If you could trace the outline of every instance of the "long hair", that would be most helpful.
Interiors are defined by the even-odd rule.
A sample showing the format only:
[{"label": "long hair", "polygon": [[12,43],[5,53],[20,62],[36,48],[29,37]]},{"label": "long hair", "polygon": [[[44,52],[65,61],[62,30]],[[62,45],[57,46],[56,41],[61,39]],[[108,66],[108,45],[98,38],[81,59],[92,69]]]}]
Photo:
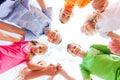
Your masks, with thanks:
[{"label": "long hair", "polygon": [[0,5],[4,2],[7,0],[0,0]]}]

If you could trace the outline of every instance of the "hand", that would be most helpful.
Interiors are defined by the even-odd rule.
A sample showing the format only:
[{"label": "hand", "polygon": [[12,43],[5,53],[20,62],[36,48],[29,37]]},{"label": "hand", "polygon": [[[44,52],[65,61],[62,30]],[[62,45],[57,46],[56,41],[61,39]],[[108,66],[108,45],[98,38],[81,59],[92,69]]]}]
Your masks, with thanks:
[{"label": "hand", "polygon": [[109,47],[112,53],[116,55],[120,55],[120,38],[116,39],[117,38],[113,38],[111,42],[109,42]]},{"label": "hand", "polygon": [[81,32],[85,33],[87,35],[92,35],[95,31],[95,23],[93,22],[88,21],[86,22],[85,23],[81,28]]},{"label": "hand", "polygon": [[54,75],[58,74],[58,72],[56,66],[52,64],[51,64],[47,66],[46,69],[46,75],[52,76],[56,76]]},{"label": "hand", "polygon": [[58,63],[56,69],[57,67],[57,71],[60,72],[61,72],[62,68],[61,64]]}]

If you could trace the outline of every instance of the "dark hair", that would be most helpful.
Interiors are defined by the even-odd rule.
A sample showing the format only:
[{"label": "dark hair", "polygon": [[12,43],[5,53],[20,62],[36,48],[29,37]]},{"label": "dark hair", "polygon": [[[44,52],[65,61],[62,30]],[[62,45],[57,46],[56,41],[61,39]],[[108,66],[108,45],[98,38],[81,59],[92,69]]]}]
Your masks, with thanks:
[{"label": "dark hair", "polygon": [[31,41],[30,41],[32,45],[34,45],[38,44],[38,41],[33,40]]},{"label": "dark hair", "polygon": [[0,5],[4,2],[7,0],[0,0]]},{"label": "dark hair", "polygon": [[67,52],[69,52],[68,49],[71,45],[71,44],[70,42],[67,46]]}]

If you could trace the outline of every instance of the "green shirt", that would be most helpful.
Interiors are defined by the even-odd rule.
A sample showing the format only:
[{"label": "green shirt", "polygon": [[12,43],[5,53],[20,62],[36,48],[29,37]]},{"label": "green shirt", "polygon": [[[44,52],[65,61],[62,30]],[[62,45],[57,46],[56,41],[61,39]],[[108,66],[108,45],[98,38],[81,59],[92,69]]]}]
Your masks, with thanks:
[{"label": "green shirt", "polygon": [[116,57],[110,56],[111,52],[110,51],[107,47],[108,46],[102,45],[92,45],[88,51],[86,53],[85,57],[83,59],[82,64],[80,64],[80,69],[82,73],[83,78],[85,79],[86,78],[90,78],[91,80],[90,74],[96,75],[97,76],[105,80],[120,80],[120,71],[119,73],[120,69],[120,58]]}]

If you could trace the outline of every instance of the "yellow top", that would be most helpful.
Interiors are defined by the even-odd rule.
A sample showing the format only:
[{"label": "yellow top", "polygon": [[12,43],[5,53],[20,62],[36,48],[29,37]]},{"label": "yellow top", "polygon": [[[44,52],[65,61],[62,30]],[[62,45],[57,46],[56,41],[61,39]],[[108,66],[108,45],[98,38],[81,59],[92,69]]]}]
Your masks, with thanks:
[{"label": "yellow top", "polygon": [[80,8],[82,8],[86,6],[87,6],[88,2],[89,4],[91,0],[65,0],[66,4],[65,2],[65,6],[69,6],[74,7],[76,5]]}]

